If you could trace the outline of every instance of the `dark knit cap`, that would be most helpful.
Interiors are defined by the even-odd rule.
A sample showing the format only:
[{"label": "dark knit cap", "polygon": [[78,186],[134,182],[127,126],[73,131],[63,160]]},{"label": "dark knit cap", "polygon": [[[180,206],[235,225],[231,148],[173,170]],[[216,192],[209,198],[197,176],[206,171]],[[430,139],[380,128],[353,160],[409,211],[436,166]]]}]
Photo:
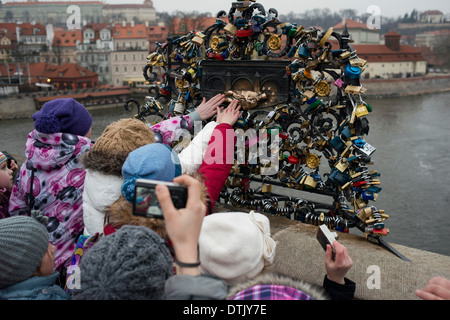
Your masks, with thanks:
[{"label": "dark knit cap", "polygon": [[34,121],[34,126],[36,130],[42,133],[52,134],[53,133],[68,133],[83,136],[88,133],[92,125],[93,120],[91,115],[85,107],[75,100],[71,98],[66,99],[55,99],[44,104],[41,110],[35,113],[32,117]]},{"label": "dark knit cap", "polygon": [[165,299],[164,290],[165,282],[173,274],[173,260],[163,238],[147,227],[126,225],[113,234],[102,237],[99,242],[87,251],[80,262],[80,289],[73,289],[73,300],[158,300]]},{"label": "dark knit cap", "polygon": [[23,281],[31,277],[40,265],[49,245],[49,236],[47,230],[44,225],[33,218],[26,216],[14,216],[6,218],[0,220],[0,288],[4,288]]}]

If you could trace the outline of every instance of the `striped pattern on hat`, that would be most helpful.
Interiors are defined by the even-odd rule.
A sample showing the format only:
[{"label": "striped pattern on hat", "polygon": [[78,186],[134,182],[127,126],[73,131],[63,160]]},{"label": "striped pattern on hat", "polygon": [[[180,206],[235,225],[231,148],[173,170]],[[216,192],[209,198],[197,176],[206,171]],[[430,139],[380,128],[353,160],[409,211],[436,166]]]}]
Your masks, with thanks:
[{"label": "striped pattern on hat", "polygon": [[0,153],[0,169],[3,165],[3,164],[7,162],[7,158],[6,155],[1,152]]}]

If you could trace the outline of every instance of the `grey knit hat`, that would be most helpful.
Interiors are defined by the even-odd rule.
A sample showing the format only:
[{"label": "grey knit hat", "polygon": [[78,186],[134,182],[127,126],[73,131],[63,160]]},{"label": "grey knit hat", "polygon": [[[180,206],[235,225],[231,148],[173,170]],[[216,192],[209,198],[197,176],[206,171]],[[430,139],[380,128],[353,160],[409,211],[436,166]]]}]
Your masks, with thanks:
[{"label": "grey knit hat", "polygon": [[31,277],[40,265],[49,245],[49,235],[44,225],[33,218],[26,216],[16,216],[5,218],[0,220],[0,288],[4,288],[23,281]]},{"label": "grey knit hat", "polygon": [[165,299],[164,290],[165,282],[173,274],[173,260],[163,238],[150,229],[144,226],[136,226],[126,225],[114,233],[103,237],[86,252],[80,262],[80,289],[73,289],[73,300],[158,300]]}]

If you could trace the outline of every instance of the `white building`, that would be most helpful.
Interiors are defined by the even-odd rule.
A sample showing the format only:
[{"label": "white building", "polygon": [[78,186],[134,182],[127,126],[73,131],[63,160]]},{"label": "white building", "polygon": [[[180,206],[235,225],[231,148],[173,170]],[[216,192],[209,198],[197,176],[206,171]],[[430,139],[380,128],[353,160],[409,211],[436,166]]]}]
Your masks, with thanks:
[{"label": "white building", "polygon": [[101,84],[111,84],[111,70],[110,53],[114,50],[112,34],[112,28],[109,24],[101,23],[92,23],[83,27],[83,40],[77,47],[77,59],[80,66],[87,68],[92,71],[98,73],[98,82]]},{"label": "white building", "polygon": [[385,44],[373,45],[355,45],[353,46],[360,58],[367,61],[366,71],[362,74],[368,78],[402,78],[422,75],[426,75],[427,61],[419,50],[411,46],[400,44],[401,35],[396,32],[392,31],[384,35],[385,39]]},{"label": "white building", "polygon": [[346,19],[333,27],[334,31],[341,34],[344,30],[345,25],[346,25],[352,41],[353,39],[353,44],[380,44],[380,37],[379,30],[375,29],[371,29],[364,23],[349,19]]}]

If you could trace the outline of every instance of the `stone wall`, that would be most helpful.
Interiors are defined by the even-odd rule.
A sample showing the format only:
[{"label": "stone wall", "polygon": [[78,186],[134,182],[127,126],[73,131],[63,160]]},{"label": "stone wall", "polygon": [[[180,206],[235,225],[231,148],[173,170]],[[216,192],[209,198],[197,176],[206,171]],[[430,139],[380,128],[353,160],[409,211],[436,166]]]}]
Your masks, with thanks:
[{"label": "stone wall", "polygon": [[361,80],[362,86],[368,89],[364,96],[366,98],[384,98],[408,96],[437,93],[446,91],[450,91],[450,75],[444,76],[436,76],[396,79],[379,79]]},{"label": "stone wall", "polygon": [[29,97],[22,97],[21,98],[19,94],[17,97],[4,97],[0,98],[0,120],[5,119],[11,119],[30,118],[36,111],[35,103],[33,98]]}]

